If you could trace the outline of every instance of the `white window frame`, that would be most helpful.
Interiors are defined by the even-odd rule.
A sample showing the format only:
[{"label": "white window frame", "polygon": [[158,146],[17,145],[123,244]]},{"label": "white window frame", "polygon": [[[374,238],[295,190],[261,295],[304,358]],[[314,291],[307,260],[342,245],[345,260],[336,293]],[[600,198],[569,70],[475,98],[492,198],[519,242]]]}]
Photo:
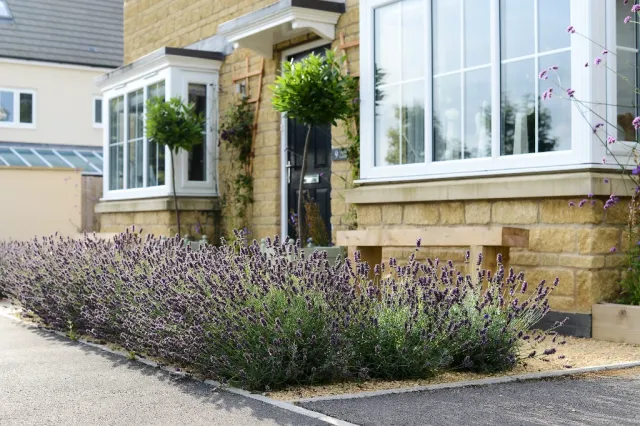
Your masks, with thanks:
[{"label": "white window frame", "polygon": [[[32,129],[36,129],[36,112],[37,108],[36,97],[36,93],[34,90],[26,89],[19,89],[3,87],[0,87],[0,92],[13,92],[14,121],[9,122],[3,121],[0,122],[0,127],[11,128]],[[20,123],[20,94],[28,94],[32,96],[32,123]]]},{"label": "white window frame", "polygon": [[[600,99],[605,99],[608,107],[599,107],[598,112],[607,119],[606,134],[601,133],[601,137],[606,141],[607,135],[612,135],[617,138],[618,132],[616,127],[617,119],[617,89],[620,79],[617,75],[617,56],[611,56],[605,59],[609,70],[599,73],[594,78],[596,82],[606,81],[606,91],[602,90],[598,94]],[[613,144],[605,146],[601,141],[597,139],[597,145],[594,150],[594,162],[601,161],[604,157],[608,167],[619,169],[620,165],[616,161],[620,161],[622,165],[635,167],[635,162],[633,156],[633,149],[638,147],[637,142],[618,140]],[[617,53],[617,26],[626,24],[617,21],[616,9],[619,2],[615,0],[606,0],[606,12],[599,22],[599,44],[605,46],[612,52]],[[630,11],[632,2],[626,5],[633,19],[637,20]],[[596,56],[601,56],[601,48],[597,48]],[[637,49],[640,49],[640,44],[636,39]],[[630,23],[628,25],[638,25]]]},{"label": "white window frame", "polygon": [[180,196],[218,196],[217,160],[218,156],[217,133],[218,100],[217,92],[220,62],[205,59],[176,56],[164,56],[155,61],[143,65],[138,69],[134,69],[115,79],[103,87],[103,151],[104,159],[103,200],[122,200],[172,196],[172,171],[170,150],[165,146],[165,185],[148,186],[148,142],[145,125],[143,144],[143,188],[128,188],[128,155],[129,127],[125,125],[124,172],[124,188],[113,190],[109,189],[109,142],[110,120],[109,107],[111,99],[123,96],[125,104],[125,123],[127,125],[128,95],[143,88],[145,101],[144,114],[146,114],[146,99],[148,99],[148,87],[160,82],[165,81],[165,99],[177,97],[187,100],[189,84],[205,84],[207,88],[207,180],[200,182],[188,181],[187,177],[188,155],[187,151],[180,151],[176,156],[176,193]]},{"label": "white window frame", "polygon": [[[500,0],[491,0],[492,88],[492,157],[443,161],[433,161],[432,94],[432,45],[425,56],[426,81],[425,124],[425,163],[384,166],[375,166],[374,101],[374,9],[394,3],[400,0],[361,0],[360,8],[361,72],[361,182],[403,181],[491,175],[539,172],[583,168],[591,162],[592,144],[592,135],[577,107],[572,107],[572,137],[570,150],[505,156],[500,156],[500,114],[495,114],[500,108],[500,85],[501,77],[499,8]],[[589,56],[589,42],[581,37],[571,36],[572,88],[584,95],[581,99],[588,102],[592,98],[589,77],[584,74],[584,58]],[[602,0],[571,0],[571,24],[578,28],[591,28],[589,20],[593,19],[590,8]],[[424,0],[426,17],[425,39],[431,41],[431,1]],[[589,7],[585,7],[585,3],[590,3]]]},{"label": "white window frame", "polygon": [[[104,124],[104,111],[105,105],[102,96],[93,96],[92,111],[92,117],[93,127],[96,128],[102,129],[104,127],[103,122]],[[102,107],[103,113],[101,116],[101,122],[97,122],[95,121],[96,115],[96,101],[99,101],[98,100],[102,103]]]}]

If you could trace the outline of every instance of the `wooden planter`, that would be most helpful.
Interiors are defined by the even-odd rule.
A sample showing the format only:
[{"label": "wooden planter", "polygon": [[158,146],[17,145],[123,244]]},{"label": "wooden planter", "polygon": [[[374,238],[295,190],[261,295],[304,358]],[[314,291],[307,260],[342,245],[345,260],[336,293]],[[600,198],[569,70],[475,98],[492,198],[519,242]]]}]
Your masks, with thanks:
[{"label": "wooden planter", "polygon": [[597,304],[592,306],[592,336],[594,339],[621,343],[640,344],[640,306],[623,305],[615,304]]}]

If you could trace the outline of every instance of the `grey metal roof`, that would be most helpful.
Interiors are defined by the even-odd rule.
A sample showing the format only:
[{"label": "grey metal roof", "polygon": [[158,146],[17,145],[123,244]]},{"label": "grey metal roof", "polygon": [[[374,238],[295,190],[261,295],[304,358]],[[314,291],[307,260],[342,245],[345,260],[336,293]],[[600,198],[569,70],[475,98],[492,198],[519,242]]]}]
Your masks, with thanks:
[{"label": "grey metal roof", "polygon": [[6,0],[13,18],[9,20],[0,20],[0,57],[114,68],[121,66],[123,62],[123,8],[124,0]]}]

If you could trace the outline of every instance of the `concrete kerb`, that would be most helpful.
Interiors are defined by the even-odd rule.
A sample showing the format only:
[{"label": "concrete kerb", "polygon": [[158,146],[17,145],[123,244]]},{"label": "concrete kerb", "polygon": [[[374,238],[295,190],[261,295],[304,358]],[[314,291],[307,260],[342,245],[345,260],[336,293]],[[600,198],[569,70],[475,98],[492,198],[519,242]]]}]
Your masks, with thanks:
[{"label": "concrete kerb", "polygon": [[531,373],[516,375],[448,383],[420,386],[374,391],[367,391],[356,393],[296,399],[290,402],[296,404],[336,400],[342,400],[366,398],[388,395],[449,389],[486,386],[500,384],[516,382],[541,380],[587,373],[613,370],[617,370],[640,367],[640,361],[630,362],[559,370],[545,372]]},{"label": "concrete kerb", "polygon": [[[227,386],[212,380],[200,380],[185,372],[176,370],[169,367],[163,366],[154,361],[139,357],[137,357],[133,360],[128,353],[110,348],[105,345],[94,343],[83,339],[79,339],[75,342],[118,356],[126,358],[146,365],[151,367],[160,369],[173,375],[203,382],[203,383],[223,391],[245,397],[301,415],[325,422],[326,423],[337,426],[358,426],[358,425],[325,415],[325,414],[306,409],[287,402],[272,399],[260,394],[256,394],[237,388]],[[52,330],[32,324],[10,313],[3,312],[4,305],[0,304],[0,316],[20,323],[32,328],[50,332],[61,337],[71,340],[65,333],[56,330]]]}]

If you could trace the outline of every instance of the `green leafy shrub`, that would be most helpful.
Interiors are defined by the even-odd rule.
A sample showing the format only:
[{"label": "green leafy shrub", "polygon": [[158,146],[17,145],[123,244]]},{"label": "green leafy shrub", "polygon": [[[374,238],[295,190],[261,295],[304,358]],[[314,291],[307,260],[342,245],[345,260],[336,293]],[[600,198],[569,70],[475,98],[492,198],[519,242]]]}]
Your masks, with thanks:
[{"label": "green leafy shrub", "polygon": [[148,100],[146,106],[146,130],[148,139],[163,147],[168,146],[171,152],[172,182],[172,188],[177,225],[179,236],[181,231],[179,209],[175,181],[175,156],[181,149],[189,152],[197,145],[203,142],[206,120],[203,115],[197,113],[195,104],[184,104],[180,98],[173,98],[166,102],[162,97],[156,97]]}]

